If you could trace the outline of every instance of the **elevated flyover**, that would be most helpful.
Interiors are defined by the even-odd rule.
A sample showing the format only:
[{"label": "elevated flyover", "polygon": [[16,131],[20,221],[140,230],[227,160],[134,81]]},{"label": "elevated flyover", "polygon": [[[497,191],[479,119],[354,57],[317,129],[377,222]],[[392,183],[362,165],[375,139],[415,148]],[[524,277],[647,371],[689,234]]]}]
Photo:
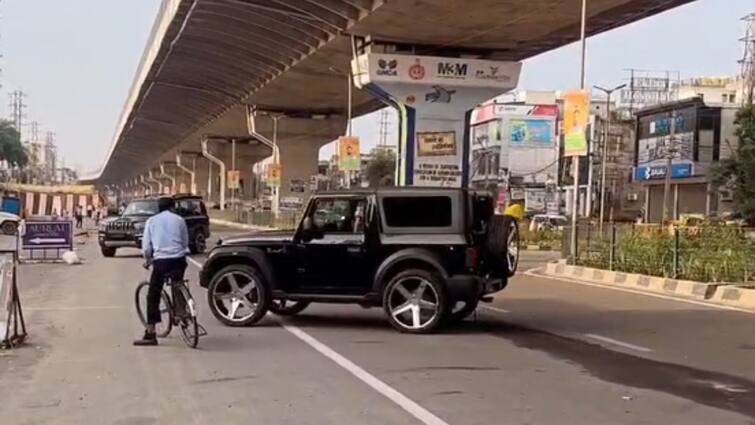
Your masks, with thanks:
[{"label": "elevated flyover", "polygon": [[[164,0],[161,7],[102,168],[87,179],[104,186],[138,181],[138,177],[163,161],[173,161],[180,150],[199,151],[202,137],[209,134],[223,134],[227,139],[248,137],[250,128],[272,140],[273,121],[277,122],[283,181],[307,178],[316,168],[318,148],[345,132],[348,100],[348,72],[355,45],[374,52],[518,61],[578,40],[580,0],[389,0]],[[587,33],[594,35],[676,7],[692,0],[589,0]],[[366,92],[353,90],[353,114],[359,116],[384,106]],[[265,158],[273,151],[260,140],[246,144],[246,158]],[[198,191],[206,194],[204,179],[197,179]],[[212,170],[206,161],[199,161],[201,168]],[[257,111],[255,120],[248,118],[251,109]],[[288,189],[285,183],[281,189],[284,196]]]}]

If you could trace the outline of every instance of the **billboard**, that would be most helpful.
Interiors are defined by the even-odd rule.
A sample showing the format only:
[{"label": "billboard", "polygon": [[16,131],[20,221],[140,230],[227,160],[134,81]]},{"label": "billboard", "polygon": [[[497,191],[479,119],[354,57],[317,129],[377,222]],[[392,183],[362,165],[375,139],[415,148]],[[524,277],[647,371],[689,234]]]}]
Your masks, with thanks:
[{"label": "billboard", "polygon": [[551,119],[528,118],[509,119],[509,135],[512,145],[522,146],[523,145],[540,146],[544,147],[548,146],[552,146],[555,140],[555,122]]}]

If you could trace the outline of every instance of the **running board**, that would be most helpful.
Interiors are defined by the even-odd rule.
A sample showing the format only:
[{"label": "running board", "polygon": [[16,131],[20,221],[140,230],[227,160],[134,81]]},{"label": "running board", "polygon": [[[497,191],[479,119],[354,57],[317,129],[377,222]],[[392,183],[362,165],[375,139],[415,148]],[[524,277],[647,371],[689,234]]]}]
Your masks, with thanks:
[{"label": "running board", "polygon": [[362,295],[345,295],[323,294],[295,293],[285,293],[281,291],[274,291],[272,295],[273,299],[282,299],[294,301],[308,301],[324,303],[355,303],[360,304],[373,302],[375,298],[372,294]]}]

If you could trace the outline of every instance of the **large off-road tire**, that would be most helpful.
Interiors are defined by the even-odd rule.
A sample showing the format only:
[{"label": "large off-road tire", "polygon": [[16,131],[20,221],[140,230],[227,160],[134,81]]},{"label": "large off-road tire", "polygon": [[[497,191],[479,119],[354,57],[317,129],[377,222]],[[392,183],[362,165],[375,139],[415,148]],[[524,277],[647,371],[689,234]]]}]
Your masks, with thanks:
[{"label": "large off-road tire", "polygon": [[194,234],[191,239],[190,245],[189,247],[191,254],[200,254],[205,252],[206,248],[206,238],[204,232],[198,229]]},{"label": "large off-road tire", "polygon": [[518,267],[519,257],[519,231],[518,224],[515,218],[507,215],[494,215],[490,220],[488,233],[486,243],[486,256],[485,260],[490,266],[494,273],[501,276],[512,277],[516,272]]},{"label": "large off-road tire", "polygon": [[114,257],[116,253],[116,248],[112,247],[106,247],[102,246],[101,248],[101,252],[104,257]]},{"label": "large off-road tire", "polygon": [[305,309],[310,305],[310,301],[294,301],[279,299],[281,300],[273,300],[270,305],[270,311],[277,315],[282,316],[293,316],[299,313]]},{"label": "large off-road tire", "polygon": [[4,235],[13,235],[17,234],[18,230],[18,223],[14,221],[10,220],[5,220],[0,227],[0,232],[1,230]]},{"label": "large off-road tire", "polygon": [[208,286],[207,297],[211,312],[219,321],[228,326],[249,326],[259,321],[268,311],[271,301],[270,296],[271,292],[269,284],[258,270],[250,265],[235,264],[224,267],[213,275]]},{"label": "large off-road tire", "polygon": [[383,297],[383,307],[388,319],[392,326],[401,332],[419,334],[432,333],[444,322],[448,307],[445,283],[442,277],[423,269],[409,269],[395,275],[384,288]]}]

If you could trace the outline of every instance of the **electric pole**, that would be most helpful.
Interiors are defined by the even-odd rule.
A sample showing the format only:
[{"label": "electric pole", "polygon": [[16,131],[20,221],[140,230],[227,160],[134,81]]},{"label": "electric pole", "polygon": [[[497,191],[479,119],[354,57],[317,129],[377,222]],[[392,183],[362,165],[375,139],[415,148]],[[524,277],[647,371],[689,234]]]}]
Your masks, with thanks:
[{"label": "electric pole", "polygon": [[671,116],[670,129],[670,133],[666,142],[665,150],[666,158],[665,182],[664,185],[663,218],[664,223],[669,222],[672,208],[669,208],[670,191],[673,165],[673,161],[676,151],[675,135],[676,127],[677,111],[673,111]]},{"label": "electric pole", "polygon": [[381,148],[385,148],[388,143],[388,138],[389,116],[389,112],[387,107],[380,112],[379,121],[379,135],[378,146]]},{"label": "electric pole", "polygon": [[26,117],[25,110],[27,106],[24,102],[24,98],[27,96],[22,90],[15,90],[9,94],[10,101],[9,102],[10,119],[18,132],[21,133],[23,126],[23,122]]},{"label": "electric pole", "polygon": [[742,95],[742,101],[744,105],[751,105],[755,100],[755,12],[741,19],[747,24],[745,35],[741,40],[745,45],[745,49],[743,59],[739,61],[742,67],[742,74],[741,74],[743,86]]},{"label": "electric pole", "polygon": [[598,90],[604,92],[606,96],[606,119],[604,127],[601,171],[600,198],[600,210],[599,233],[603,237],[603,228],[605,209],[606,187],[606,173],[608,158],[608,147],[610,136],[612,120],[611,111],[611,98],[613,93],[626,87],[626,84],[622,84],[611,89],[606,89],[599,86],[593,86]]}]

